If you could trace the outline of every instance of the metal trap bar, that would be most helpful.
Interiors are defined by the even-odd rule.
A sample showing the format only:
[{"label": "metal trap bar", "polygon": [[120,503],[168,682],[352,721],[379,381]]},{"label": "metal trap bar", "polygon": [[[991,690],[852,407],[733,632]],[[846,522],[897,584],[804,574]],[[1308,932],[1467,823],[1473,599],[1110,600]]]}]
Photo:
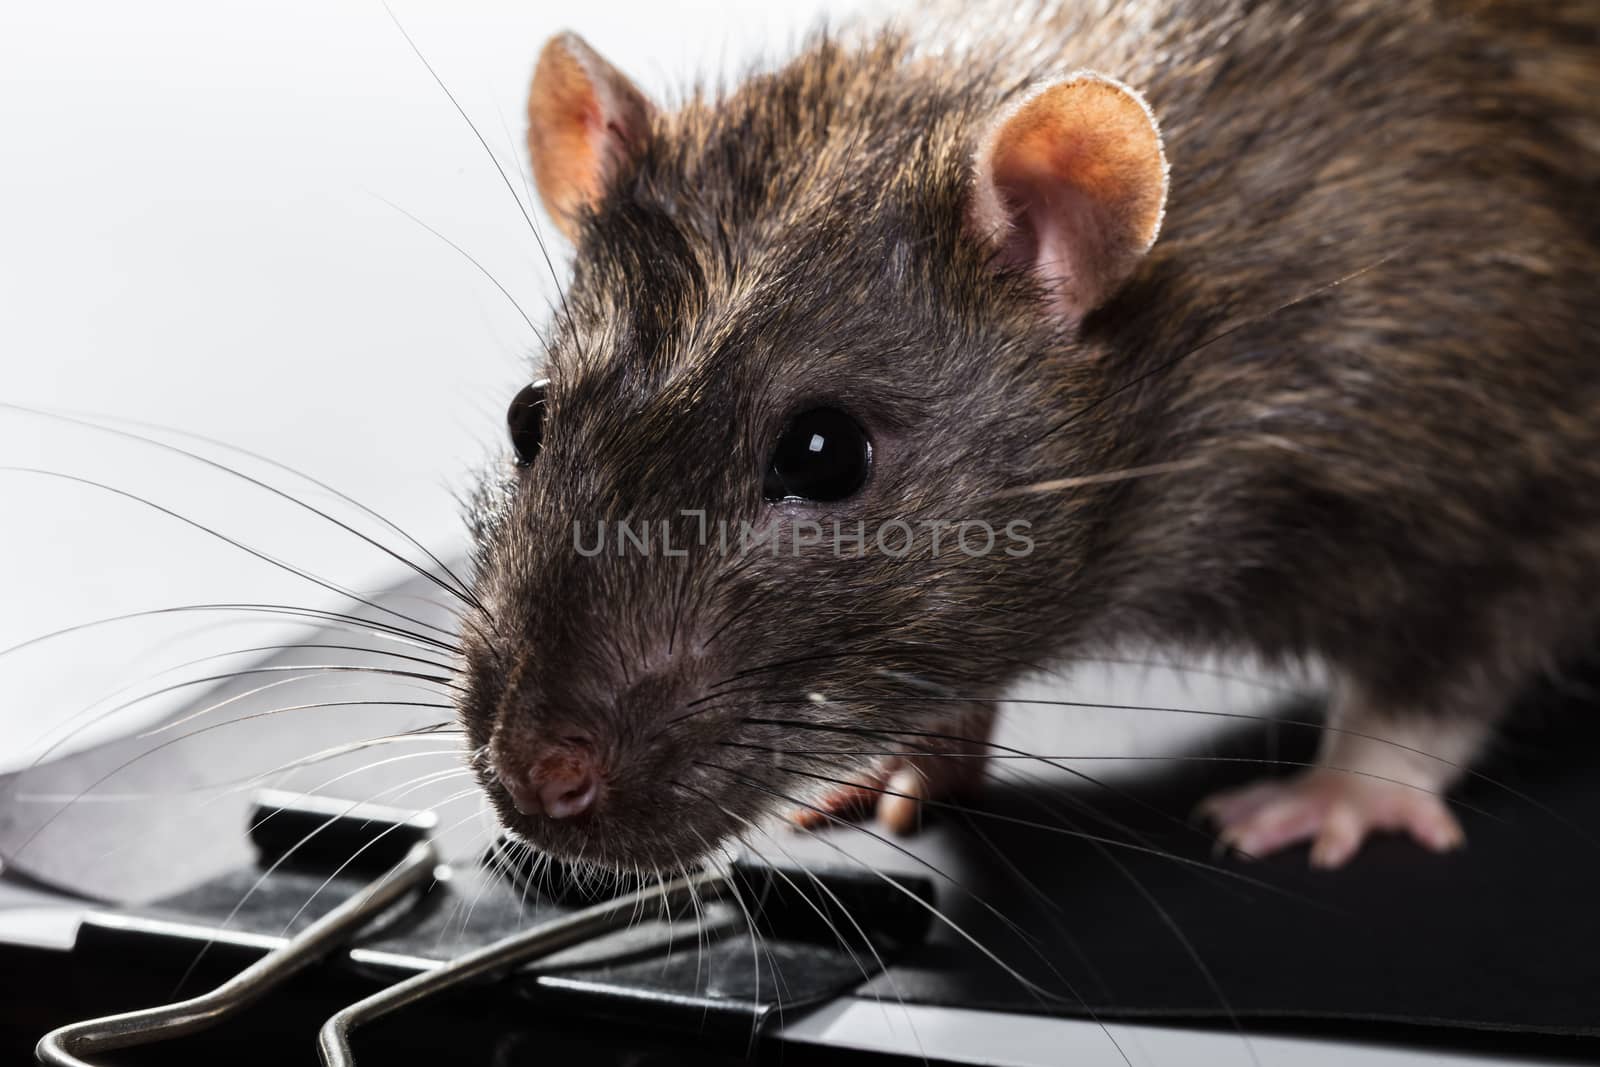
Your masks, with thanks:
[{"label": "metal trap bar", "polygon": [[[208,993],[174,1003],[69,1024],[46,1035],[35,1050],[43,1067],[93,1067],[88,1057],[198,1033],[227,1021],[310,965],[394,919],[417,914],[421,893],[401,912],[403,899],[451,877],[427,835],[432,826],[391,812],[353,811],[310,798],[265,793],[258,804],[280,823],[269,835],[260,829],[273,820],[257,818],[253,832],[265,860],[283,861],[283,842],[304,840],[308,828],[326,829],[349,842],[364,841],[365,857],[399,861],[306,928]],[[334,1014],[321,1028],[317,1041],[322,1062],[329,1067],[352,1067],[351,1033],[358,1027],[448,989],[486,977],[503,977],[521,966],[648,919],[671,918],[693,900],[710,903],[735,892],[746,898],[755,923],[777,936],[809,937],[826,930],[839,937],[839,928],[825,907],[796,890],[797,881],[778,870],[740,860],[721,870],[696,870],[669,880],[624,887],[630,890],[583,908],[548,918],[532,927],[407,977]],[[830,885],[825,898],[843,908],[848,903],[861,906],[873,938],[882,938],[885,948],[916,943],[927,930],[931,887],[918,879],[891,880],[882,875],[833,872],[819,877]],[[387,855],[371,846],[381,842]]]},{"label": "metal trap bar", "polygon": [[36,1060],[46,1067],[93,1067],[84,1056],[145,1045],[210,1029],[252,1004],[289,978],[342,945],[377,916],[432,878],[440,858],[431,843],[421,842],[414,845],[400,863],[291,939],[207,994],[173,1003],[70,1024],[45,1035],[36,1048]]},{"label": "metal trap bar", "polygon": [[728,887],[727,878],[719,872],[706,871],[652,885],[537,926],[462,957],[450,963],[394,984],[336,1013],[323,1026],[318,1036],[318,1050],[324,1067],[353,1067],[355,1060],[348,1039],[355,1028],[439,992],[482,976],[510,970],[624,926],[649,915],[648,907],[664,913],[689,901],[697,893],[702,900],[718,898]]}]

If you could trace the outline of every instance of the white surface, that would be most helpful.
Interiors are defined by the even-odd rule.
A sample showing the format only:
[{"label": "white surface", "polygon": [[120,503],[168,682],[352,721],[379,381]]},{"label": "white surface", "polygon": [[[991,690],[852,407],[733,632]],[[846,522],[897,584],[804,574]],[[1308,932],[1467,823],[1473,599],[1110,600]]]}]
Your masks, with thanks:
[{"label": "white surface", "polygon": [[1102,1027],[1090,1021],[916,1006],[847,998],[829,1004],[783,1029],[792,1039],[916,1056],[945,1057],[990,1067],[1042,1067],[1053,1064],[1071,1064],[1075,1067],[1171,1067],[1175,1065],[1239,1065],[1243,1067],[1423,1067],[1468,1067],[1496,1063],[1506,1066],[1551,1062],[1536,1060],[1493,1060],[1477,1056],[1257,1035],[1246,1038],[1236,1033],[1111,1024]]}]

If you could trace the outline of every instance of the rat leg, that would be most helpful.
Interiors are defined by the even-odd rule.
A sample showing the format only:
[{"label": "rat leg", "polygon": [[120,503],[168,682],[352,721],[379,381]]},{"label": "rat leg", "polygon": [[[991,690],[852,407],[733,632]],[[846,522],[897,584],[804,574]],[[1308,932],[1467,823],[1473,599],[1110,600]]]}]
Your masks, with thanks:
[{"label": "rat leg", "polygon": [[834,788],[810,808],[800,809],[791,815],[791,821],[803,829],[824,827],[833,820],[875,811],[879,824],[895,834],[913,833],[920,825],[923,800],[943,801],[971,794],[982,782],[987,764],[988,742],[997,712],[993,704],[973,705],[957,715],[938,719],[919,729],[946,737],[912,737],[907,739],[908,754],[880,758],[870,769],[855,777],[856,784]]},{"label": "rat leg", "polygon": [[1264,781],[1214,795],[1202,804],[1200,813],[1219,825],[1219,841],[1247,855],[1264,855],[1302,841],[1311,841],[1311,866],[1336,869],[1350,859],[1371,831],[1404,832],[1431,851],[1446,852],[1464,844],[1464,834],[1445,797],[1445,790],[1460,778],[1480,750],[1493,724],[1493,715],[1390,712],[1351,683],[1340,689],[1330,710],[1329,727],[1322,735],[1316,766],[1288,778]]}]

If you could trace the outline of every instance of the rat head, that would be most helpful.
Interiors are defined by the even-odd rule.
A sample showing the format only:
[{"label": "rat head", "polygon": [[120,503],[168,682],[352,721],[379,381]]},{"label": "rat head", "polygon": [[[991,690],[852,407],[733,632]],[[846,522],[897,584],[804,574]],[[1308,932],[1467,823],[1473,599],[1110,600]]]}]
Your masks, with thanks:
[{"label": "rat head", "polygon": [[543,50],[529,102],[529,150],[544,205],[578,252],[541,372],[510,406],[511,455],[474,501],[480,614],[467,619],[462,707],[484,783],[508,828],[551,852],[616,866],[684,864],[777,810],[814,797],[885,749],[916,745],[904,732],[986,700],[1054,637],[1094,524],[1027,485],[1095,467],[1094,433],[1068,448],[1051,428],[1090,398],[1096,356],[1083,319],[1113,295],[1154,239],[1165,195],[1165,164],[1153,122],[1139,97],[1109,79],[1085,73],[1029,89],[928,67],[891,39],[851,52],[824,42],[790,67],[663,112],[578,38],[564,34]]}]

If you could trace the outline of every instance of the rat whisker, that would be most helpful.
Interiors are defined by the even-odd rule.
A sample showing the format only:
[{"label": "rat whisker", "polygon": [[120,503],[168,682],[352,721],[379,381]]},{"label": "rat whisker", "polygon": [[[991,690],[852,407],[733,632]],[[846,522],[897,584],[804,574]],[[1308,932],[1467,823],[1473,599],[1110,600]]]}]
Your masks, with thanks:
[{"label": "rat whisker", "polygon": [[[391,651],[357,646],[318,643],[282,643],[243,648],[196,658],[159,671],[145,678],[112,691],[60,723],[51,726],[41,737],[69,726],[101,705],[147,683],[201,664],[242,655],[309,649],[329,651],[350,651],[409,661],[447,671],[454,671],[450,664]],[[35,766],[56,749],[61,741],[33,761]],[[116,707],[106,714],[105,718],[133,705],[136,701]],[[140,699],[161,695],[172,690],[158,691]],[[197,683],[185,682],[175,688]],[[307,669],[318,670],[323,668],[313,666]]]},{"label": "rat whisker", "polygon": [[[934,905],[929,903],[882,871],[865,862],[825,836],[818,836],[817,840],[845,859],[878,878],[929,912],[932,917],[976,950],[1041,1002],[1060,1003],[1066,999],[1028,979]],[[1038,947],[1032,937],[961,883],[919,857],[862,827],[818,810],[821,815],[843,828],[851,829],[888,844],[929,869],[993,915],[1027,943],[1069,992],[1069,996],[1088,1011],[1088,1006]],[[1131,1060],[1105,1023],[1096,1019],[1099,1028],[1127,1065],[1131,1067]],[[792,798],[776,794],[791,803],[802,803]]]},{"label": "rat whisker", "polygon": [[[691,761],[693,765],[725,774],[737,783],[792,805],[810,810],[833,824],[849,828],[874,839],[935,874],[943,881],[957,888],[1038,952],[1037,939],[946,872],[917,854],[882,835],[840,818],[817,806],[771,788],[756,779],[727,767],[702,761]],[[896,888],[915,900],[954,932],[961,936],[1035,995],[1047,1000],[1059,1002],[1062,998],[1027,979],[945,916],[936,908],[898,883],[893,883]],[[888,876],[863,863],[864,868],[884,879]],[[843,854],[848,854],[822,836],[819,841],[832,845]],[[1054,972],[1054,966],[1039,952],[1041,960]],[[858,857],[853,862],[861,863]]]},{"label": "rat whisker", "polygon": [[[734,681],[743,680],[730,678],[724,680],[716,690],[683,705],[688,708],[711,699],[745,693],[763,693],[772,689],[770,684],[733,685]],[[795,662],[835,660],[844,660],[854,657],[866,657],[880,654],[882,650],[860,646],[844,648],[831,653],[799,658]],[[1028,672],[1041,673],[1045,670],[1041,663],[1009,656],[1001,655],[996,658]],[[951,698],[963,703],[983,702],[989,700],[990,696],[978,697]],[[903,702],[911,702],[912,698],[901,698]],[[893,671],[885,676],[893,677]]]},{"label": "rat whisker", "polygon": [[[1279,725],[1311,728],[1355,737],[1363,740],[1384,743],[1404,752],[1426,757],[1456,771],[1472,773],[1464,766],[1419,748],[1361,731],[1342,729],[1319,722],[1281,717],[1269,714],[1221,711],[1160,705],[1127,704],[1055,699],[1014,697],[1007,696],[1002,703],[1102,710],[1176,714],[1270,723]],[[896,698],[870,697],[865,699],[878,704],[939,702],[970,703],[972,698],[946,695],[920,695],[915,697]],[[805,702],[797,700],[768,700],[761,703],[780,704],[796,704]],[[837,695],[829,699],[850,702],[851,696]],[[1483,778],[1486,783],[1510,789],[1488,778]]]},{"label": "rat whisker", "polygon": [[405,661],[447,672],[454,672],[455,666],[448,662],[391,650],[364,646],[311,642],[287,642],[235,649],[190,660],[170,668],[165,668],[155,677],[220,659],[255,653],[308,650],[327,651],[346,651]]},{"label": "rat whisker", "polygon": [[1000,491],[992,495],[989,499],[1003,499],[1019,496],[1025,496],[1121,482],[1174,473],[1180,473],[1198,469],[1210,460],[1202,458],[1187,459],[1126,468],[1121,470],[1041,481]]},{"label": "rat whisker", "polygon": [[[718,745],[793,755],[843,757],[849,758],[911,756],[922,758],[1041,762],[1079,778],[1075,769],[1059,766],[1055,761],[1221,763],[1306,769],[1319,766],[1330,773],[1350,775],[1400,786],[1443,799],[1460,809],[1505,824],[1505,819],[1481,808],[1450,797],[1448,791],[1352,768],[1324,767],[1314,761],[1259,757],[1242,757],[1183,753],[1167,754],[1036,754],[1013,751],[981,752],[961,752],[903,747],[883,749],[781,749],[744,742],[718,741]],[[937,738],[993,747],[993,742],[977,737],[941,734]],[[880,732],[887,737],[895,734],[908,735],[914,732],[883,728]],[[1110,789],[1107,784],[1085,776],[1081,780]],[[849,728],[818,726],[819,729],[846,732]],[[1138,800],[1131,795],[1113,790],[1124,799]],[[801,726],[799,721],[784,725]]]},{"label": "rat whisker", "polygon": [[[358,847],[330,873],[306,899],[284,924],[284,933],[288,931],[317,897],[368,850],[390,834],[401,829],[404,823],[392,823]],[[470,772],[460,768],[419,776],[409,781],[389,788],[345,810],[345,815],[365,804],[370,804],[392,793],[394,802],[398,802],[418,790],[434,783],[465,775]],[[420,811],[430,813],[459,800],[468,798],[480,792],[474,785],[448,795]],[[295,846],[300,847],[307,843],[331,823],[324,823]],[[446,834],[474,816],[470,816],[447,828]]]},{"label": "rat whisker", "polygon": [[502,883],[510,885],[512,881],[510,872],[511,868],[512,854],[506,850],[495,849],[490,852],[489,862],[486,867],[479,866],[485,876],[465,908],[461,911],[457,937],[464,936],[476,906],[491,888]]},{"label": "rat whisker", "polygon": [[[106,800],[116,803],[138,802],[153,800],[171,801],[175,797],[187,795],[200,798],[199,807],[205,807],[231,796],[244,792],[275,776],[280,780],[295,768],[281,764],[245,779],[213,783],[182,790],[167,790],[158,792],[101,794],[92,797],[74,798],[65,794],[24,794],[15,798],[19,802],[61,803],[70,805]],[[368,761],[308,789],[300,790],[304,794],[315,795],[341,780],[405,760],[427,758],[441,759],[460,755],[459,747],[437,749]],[[130,838],[100,854],[95,862],[104,863],[124,855],[139,845],[138,840]],[[248,829],[249,834],[268,824],[279,811],[274,809],[261,816]],[[465,773],[464,769],[458,766],[449,770],[452,775]],[[368,739],[369,743],[384,739]]]},{"label": "rat whisker", "polygon": [[[312,664],[308,665],[274,665],[250,668],[176,683],[143,695],[138,700],[148,699],[181,689],[211,683],[266,674],[293,674],[289,678],[239,694],[177,718],[144,732],[139,736],[146,737],[170,731],[276,685],[287,685],[299,682],[323,680],[327,675],[374,675],[386,678],[397,678],[453,690],[460,688],[451,678],[398,669],[365,665]],[[126,709],[126,704],[112,709],[110,714]]]},{"label": "rat whisker", "polygon": [[[761,978],[760,953],[764,947],[759,927],[744,897],[753,889],[747,884],[742,883],[737,868],[730,862],[726,868],[728,881],[731,891],[728,895],[743,916],[751,940],[752,990],[751,1000],[759,1002],[761,995]],[[753,1023],[750,1040],[755,1041],[756,1031]],[[695,834],[704,843],[704,837],[696,830]],[[771,959],[769,950],[769,964]]]},{"label": "rat whisker", "polygon": [[[437,749],[423,752],[406,753],[374,761],[369,761],[325,780],[301,792],[313,796],[322,795],[323,791],[344,780],[366,774],[385,766],[390,766],[404,761],[428,758],[453,758],[456,765],[421,774],[392,788],[400,788],[405,791],[395,795],[395,802],[402,800],[416,789],[436,782],[467,777],[472,774],[471,769],[459,764],[460,749]],[[259,826],[265,822],[265,818],[255,826]]]},{"label": "rat whisker", "polygon": [[502,838],[508,848],[516,851],[518,865],[524,872],[519,898],[517,921],[517,931],[523,930],[527,917],[527,903],[531,889],[538,881],[540,864],[548,862],[548,854],[538,852],[529,843],[504,834]]},{"label": "rat whisker", "polygon": [[211,536],[255,558],[303,579],[329,591],[356,601],[376,611],[398,618],[407,623],[448,636],[452,634],[448,629],[384,606],[341,586],[235,539],[157,502],[103,482],[59,471],[21,466],[0,466],[0,473],[29,474],[62,480],[98,489],[143,505]]},{"label": "rat whisker", "polygon": [[[370,748],[384,745],[410,743],[426,743],[446,737],[465,737],[465,731],[455,725],[454,720],[447,720],[393,733],[363,738],[342,744],[331,746],[310,754],[283,762],[269,770],[234,782],[247,788],[257,782],[284,776],[295,771]],[[459,744],[446,748],[429,750],[429,754],[444,753],[459,753],[464,755],[469,766],[472,761],[472,754],[463,752]]]},{"label": "rat whisker", "polygon": [[[1153,856],[1170,862],[1208,872],[1303,903],[1318,903],[1259,879],[1196,859],[1161,849],[1082,830],[1078,830],[956,803],[926,798],[913,798],[908,794],[885,787],[804,771],[794,767],[778,766],[778,770],[836,785],[849,787],[880,795],[919,800],[921,804],[935,808],[1043,831],[1088,842]],[[822,810],[809,805],[802,805],[822,814]]]},{"label": "rat whisker", "polygon": [[14,851],[3,857],[15,861],[66,811],[106,782],[135,764],[177,744],[185,742],[206,733],[252,720],[283,713],[337,707],[360,706],[413,707],[453,710],[454,705],[447,703],[382,700],[320,702],[275,709],[201,727],[162,742],[115,766],[91,782],[74,796],[72,802],[49,816],[26,836]]},{"label": "rat whisker", "polygon": [[63,422],[143,444],[187,458],[261,489],[326,521],[377,549],[462,602],[482,610],[482,605],[468,587],[456,580],[455,584],[445,581],[431,571],[322,509],[317,507],[274,485],[238,469],[189,449],[139,433],[102,424],[89,418],[1,401],[0,408]]},{"label": "rat whisker", "polygon": [[[1286,696],[1302,696],[1305,690],[1303,686],[1281,683],[1235,671],[1182,662],[1174,659],[1122,657],[1086,654],[1079,656],[1069,656],[1061,659],[1062,663],[1136,666],[1169,671],[1182,675],[1194,674],[1219,679]],[[1062,676],[1060,671],[1048,671],[1049,676]]]},{"label": "rat whisker", "polygon": [[771,661],[739,670],[726,677],[725,681],[706,687],[714,692],[723,686],[746,678],[755,674],[764,673],[802,664],[837,659],[852,655],[865,654],[861,649],[846,648],[824,653],[817,653]]},{"label": "rat whisker", "polygon": [[[1177,941],[1202,977],[1243,1043],[1253,1064],[1259,1067],[1260,1061],[1254,1044],[1244,1030],[1236,1011],[1213,972],[1187,934],[1183,931],[1170,912],[1128,867],[1104,842],[1090,840],[1091,847],[1122,876],[1151,908]],[[1069,827],[1074,827],[1072,820],[1056,806],[1040,803],[1048,812],[1066,821]]]},{"label": "rat whisker", "polygon": [[[1007,698],[1006,702],[1018,704],[1177,714],[1266,723],[1282,726],[1301,727],[1384,745],[1399,751],[1426,758],[1464,776],[1498,789],[1563,824],[1595,847],[1600,848],[1600,840],[1566,816],[1508,783],[1465,765],[1420,748],[1367,732],[1314,721],[1280,717],[1273,715],[1154,705],[1114,704],[1079,701],[1023,698]],[[926,696],[907,698],[908,702],[925,701],[963,701],[957,697]],[[1444,795],[1443,791],[1415,786],[1420,791]],[[1480,809],[1468,808],[1476,813],[1491,817]],[[764,701],[779,704],[801,701]],[[881,698],[871,698],[878,703],[889,703]]]},{"label": "rat whisker", "polygon": [[[698,795],[727,816],[744,825],[749,832],[758,833],[767,838],[775,848],[809,879],[818,891],[829,898],[874,958],[878,971],[887,977],[925,1062],[927,1058],[904,998],[885,961],[864,929],[845,905],[827,885],[793,856],[770,831],[731,810],[700,790],[682,783],[676,783],[681,788]],[[865,964],[831,918],[778,866],[767,861],[769,866],[820,919],[860,971],[864,982],[872,977]],[[765,859],[746,837],[745,842],[759,858]],[[887,1007],[879,995],[878,1001],[887,1018]]]},{"label": "rat whisker", "polygon": [[[782,1016],[786,990],[784,986],[783,972],[779,967],[772,951],[770,943],[765,939],[761,938],[759,926],[753,922],[753,914],[750,918],[751,932],[754,944],[759,944],[767,956],[769,968],[773,976],[775,987],[773,999],[779,1019],[779,1025],[782,1026]],[[793,884],[776,865],[771,864],[769,860],[746,839],[744,846],[753,856],[767,864],[772,871],[793,887]],[[737,868],[730,863],[728,870],[728,880],[730,885],[738,884],[735,875]],[[726,814],[738,819],[738,816],[719,803],[711,801],[714,807]],[[753,1043],[757,1035],[756,1027],[753,1022],[749,1041]],[[801,897],[810,906],[815,907],[809,899],[802,892]],[[752,894],[758,897],[755,902],[758,908],[763,902],[757,894]],[[851,951],[852,961],[857,963],[859,969],[859,963]],[[734,894],[742,898],[742,893]],[[757,977],[759,989],[759,969]],[[863,968],[864,979],[867,974]],[[747,890],[755,887],[746,886]],[[741,902],[741,908],[746,906]],[[850,951],[846,945],[846,952]],[[825,923],[828,921],[823,917]],[[837,933],[835,928],[835,937]]]},{"label": "rat whisker", "polygon": [[[758,828],[763,835],[768,838],[784,857],[794,864],[816,889],[828,899],[850,925],[873,957],[879,974],[886,980],[910,1031],[919,1056],[925,1065],[930,1063],[925,1046],[898,980],[855,916],[833,890],[809,868],[798,862],[790,851],[782,846],[771,832],[763,828]],[[778,867],[773,865],[773,870],[824,921],[835,938],[863,973],[864,982],[871,977],[836,925],[829,919],[819,906],[810,901],[791,878]],[[873,994],[888,1024],[890,1009],[881,994]]]},{"label": "rat whisker", "polygon": [[[884,737],[911,736],[977,745],[991,751],[1029,760],[1049,766],[1122,799],[1127,800],[1190,833],[1204,836],[1204,831],[1191,822],[1166,811],[1147,800],[1104,781],[1081,770],[1056,761],[1062,757],[1043,757],[981,738],[922,730],[885,728],[876,731],[858,727],[835,726],[778,719],[774,724],[803,729],[811,729],[844,734]],[[1438,797],[1458,808],[1501,823],[1508,821],[1476,806],[1449,796],[1445,791],[1433,789],[1375,773],[1353,769],[1328,767],[1323,769],[1404,787]],[[1211,864],[1204,864],[1205,869],[1226,877],[1233,877],[1235,873]],[[1235,850],[1246,858],[1256,858],[1241,850]]]},{"label": "rat whisker", "polygon": [[673,728],[683,722],[701,715],[726,708],[731,705],[724,703],[707,703],[700,701],[695,701],[699,706],[692,711],[688,711],[668,719],[657,732],[651,735],[651,742],[658,740]]},{"label": "rat whisker", "polygon": [[[691,988],[698,992],[701,988],[705,958],[710,942],[709,919],[704,902],[697,887],[692,887],[689,896],[689,900],[693,916],[692,923],[695,934],[696,964],[695,974]],[[674,865],[680,869],[688,869],[675,848],[673,851]],[[635,867],[635,879],[638,880],[642,877],[636,862]]]},{"label": "rat whisker", "polygon": [[[662,908],[661,913],[667,936],[667,945],[662,965],[663,969],[669,967],[677,946],[676,929],[677,924],[673,920],[674,916],[661,879],[658,876],[655,880],[660,891]],[[673,866],[681,869],[683,863],[673,848]],[[631,918],[630,925],[638,923],[639,908],[635,907]],[[637,878],[638,872],[638,864],[634,863],[634,869]],[[659,873],[659,865],[653,868]]]},{"label": "rat whisker", "polygon": [[98,421],[138,427],[209,445],[235,455],[246,457],[298,479],[376,521],[397,535],[415,549],[462,591],[470,593],[471,587],[431,550],[392,519],[351,495],[312,475],[272,457],[226,441],[191,431],[118,415],[76,413],[79,417],[92,418]]},{"label": "rat whisker", "polygon": [[[1024,889],[1028,891],[1046,910],[1046,918],[1066,944],[1069,950],[1101,992],[1102,997],[1109,996],[1109,989],[1100,970],[1084,951],[1067,920],[1066,912],[1059,902],[1035,882],[1010,855],[1006,850],[994,842],[973,817],[970,812],[955,813],[961,820],[965,831],[973,835]],[[1079,995],[1081,1005],[1092,1021],[1103,1027],[1106,1025],[1087,999]]]},{"label": "rat whisker", "polygon": [[[245,776],[181,788],[97,794],[76,799],[77,803],[97,803],[118,804],[147,801],[170,801],[176,797],[218,794],[216,799],[248,790],[276,776],[281,777],[317,762],[301,759],[278,765],[269,770]],[[458,745],[408,753],[364,763],[315,788],[304,790],[309,795],[345,777],[368,772],[379,767],[402,760],[459,756],[461,751]],[[11,799],[17,804],[52,804],[73,803],[75,799],[71,793],[18,793]],[[394,734],[365,740],[360,744],[366,748],[407,740],[431,740],[430,737]],[[339,754],[346,754],[359,749],[348,747]],[[334,757],[322,757],[322,762]]]},{"label": "rat whisker", "polygon": [[[497,104],[495,108],[495,117],[505,141],[505,146],[516,170],[522,187],[523,203],[533,205],[536,195],[529,170],[520,166],[518,146],[503,112]],[[545,300],[547,309],[554,315],[555,306],[546,295]],[[536,335],[548,350],[548,340],[536,331]],[[559,289],[561,280],[555,276],[552,269],[552,278]],[[546,256],[546,263],[549,267],[549,260]]]},{"label": "rat whisker", "polygon": [[452,654],[459,654],[461,650],[455,645],[383,622],[349,614],[296,606],[255,603],[210,603],[172,606],[142,610],[103,617],[69,626],[34,637],[0,650],[0,659],[46,642],[112,624],[164,616],[194,613],[257,614],[314,620],[337,628],[367,633],[374,638],[416,646],[427,646]]},{"label": "rat whisker", "polygon": [[[1048,757],[1008,750],[1004,751],[958,754],[980,758],[1011,759],[1042,763],[1071,773],[1081,781],[1124,799],[1130,799],[1184,830],[1209,839],[1208,835],[1190,823],[1126,793],[1095,777],[1059,766]],[[1148,850],[1158,850],[1153,842],[1124,822],[1106,815],[1085,798],[1067,792],[1064,797],[1090,817],[1113,830],[1120,832]],[[723,741],[720,745],[757,750],[790,758],[807,754],[802,750],[782,749],[745,743]],[[889,750],[882,755],[905,757],[936,758],[950,753],[937,749],[918,749],[903,747],[898,751]],[[952,736],[946,739],[997,749],[1003,748],[990,742],[973,739],[958,739]],[[910,762],[908,768],[925,777],[925,771],[915,762]],[[833,779],[818,775],[806,775],[821,778],[834,784],[842,784]],[[896,731],[884,731],[891,736]],[[898,796],[893,791],[885,795]]]},{"label": "rat whisker", "polygon": [[632,675],[628,667],[628,660],[614,632],[608,631],[606,635],[609,645],[614,652],[616,661],[625,681],[630,684],[632,683]]},{"label": "rat whisker", "polygon": [[[460,894],[453,894],[449,912],[443,916],[434,942],[436,950],[442,950],[454,930],[454,936],[459,939],[464,936],[466,930],[468,903]],[[454,823],[445,827],[439,836],[447,836],[475,819],[482,821],[484,813],[482,792],[478,789],[469,789],[451,798],[451,802],[476,794],[480,807]],[[497,881],[491,860],[491,868],[480,882],[477,892],[473,894],[473,903]],[[483,844],[471,850],[481,855],[493,838],[492,832],[486,829],[482,837]]]},{"label": "rat whisker", "polygon": [[[1438,797],[1455,807],[1486,819],[1505,824],[1508,820],[1482,808],[1451,797],[1448,791],[1352,768],[1324,767],[1314,761],[1259,757],[1242,757],[1196,754],[1035,754],[1004,752],[962,752],[904,747],[877,749],[781,749],[742,742],[718,741],[718,745],[796,756],[863,758],[915,756],[919,759],[970,759],[992,761],[1040,762],[1072,774],[1071,769],[1057,766],[1055,761],[1182,763],[1223,763],[1301,769],[1320,768],[1330,773],[1366,778]],[[981,738],[949,736],[951,740],[960,740],[976,745],[993,744]],[[1086,778],[1087,782],[1109,788],[1105,783]],[[1162,813],[1168,819],[1179,821],[1173,814]],[[1128,794],[1118,793],[1125,799],[1138,799]],[[897,732],[885,729],[885,735]]]},{"label": "rat whisker", "polygon": [[548,340],[514,296],[480,261],[458,243],[413,213],[378,193],[369,191],[373,197],[418,225],[462,256],[502,294],[526,324],[542,347],[549,348]]},{"label": "rat whisker", "polygon": [[[296,672],[297,668],[280,666],[254,668],[182,681],[150,691],[116,705],[78,724],[48,745],[34,757],[28,766],[36,767],[61,748],[86,731],[139,704],[185,689],[265,673]],[[175,729],[204,715],[211,714],[240,701],[278,687],[304,681],[322,680],[330,673],[338,674],[348,672],[313,666],[293,676],[251,688],[140,734],[145,737]],[[69,722],[78,720],[102,702],[98,701],[69,718]],[[376,673],[389,673],[379,669]]]},{"label": "rat whisker", "polygon": [[[273,874],[330,827],[363,806],[414,784],[408,781],[388,788],[364,800],[353,801],[342,811],[329,816],[299,839],[265,867],[221,921],[213,935],[200,945],[187,967],[174,985],[173,996],[181,990],[216,943],[221,933],[229,928],[240,912]],[[308,896],[285,923],[282,936],[286,935],[306,909],[329,884],[365,851],[391,833],[400,829],[405,824],[395,823],[385,828],[356,850]],[[432,811],[471,792],[467,791],[447,798],[425,810]],[[252,826],[253,830],[265,824],[276,812],[270,812]]]},{"label": "rat whisker", "polygon": [[1228,1018],[1230,1025],[1242,1041],[1252,1063],[1259,1067],[1260,1060],[1254,1043],[1244,1029],[1233,1005],[1216,976],[1188,935],[1183,931],[1171,912],[1133,872],[1121,858],[1117,857],[1103,842],[1090,842],[1096,851],[1119,872],[1156,914],[1185,952]]},{"label": "rat whisker", "polygon": [[563,315],[576,340],[578,335],[577,324],[567,303],[562,280],[557,272],[539,228],[486,139],[386,2],[384,9],[412,51],[467,126],[488,157],[526,224],[550,273],[560,300]]},{"label": "rat whisker", "polygon": [[[1117,1044],[1107,1025],[1082,993],[1058,973],[1069,995],[1075,999],[1091,1020],[1116,1046]],[[973,826],[974,833],[998,859],[1017,873],[1021,874],[1015,863],[978,828]],[[1076,941],[1067,931],[1058,918],[1055,923],[1066,935],[1069,943],[1094,980],[1103,985],[1097,969],[1078,950]],[[1022,875],[1022,880],[1032,891],[1051,904],[1055,904],[1031,881]],[[960,816],[970,824],[973,812],[962,811]],[[1118,1051],[1123,1052],[1118,1044]],[[1127,1061],[1126,1053],[1122,1056]]]}]

